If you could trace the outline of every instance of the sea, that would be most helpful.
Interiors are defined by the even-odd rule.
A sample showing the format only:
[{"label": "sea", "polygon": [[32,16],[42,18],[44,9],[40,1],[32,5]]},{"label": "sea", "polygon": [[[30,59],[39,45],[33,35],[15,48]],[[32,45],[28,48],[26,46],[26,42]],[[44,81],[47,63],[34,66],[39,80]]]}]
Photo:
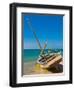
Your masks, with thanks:
[{"label": "sea", "polygon": [[[22,52],[22,58],[24,62],[29,62],[36,61],[38,58],[41,52],[41,50],[39,49],[24,49]],[[45,49],[44,53],[45,52],[50,54],[49,55],[52,53],[56,53],[60,52],[60,53],[63,57],[63,49]]]}]

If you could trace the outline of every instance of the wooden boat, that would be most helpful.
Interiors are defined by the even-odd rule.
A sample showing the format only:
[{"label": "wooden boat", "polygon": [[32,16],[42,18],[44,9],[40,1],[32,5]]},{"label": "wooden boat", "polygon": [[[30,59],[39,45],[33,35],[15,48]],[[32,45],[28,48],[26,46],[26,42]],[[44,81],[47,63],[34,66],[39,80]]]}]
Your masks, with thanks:
[{"label": "wooden boat", "polygon": [[53,66],[62,61],[62,56],[60,55],[56,55],[58,56],[54,56],[56,57],[50,60],[50,58],[46,60],[46,63],[44,64],[40,64],[41,68],[49,68]]}]

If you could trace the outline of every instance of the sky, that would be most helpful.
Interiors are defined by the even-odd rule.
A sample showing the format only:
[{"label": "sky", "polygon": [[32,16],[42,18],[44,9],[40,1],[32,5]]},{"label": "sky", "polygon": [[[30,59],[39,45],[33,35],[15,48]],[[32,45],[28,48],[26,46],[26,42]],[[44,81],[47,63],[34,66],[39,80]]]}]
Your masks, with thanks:
[{"label": "sky", "polygon": [[63,48],[63,16],[61,15],[44,15],[34,14],[28,13],[30,14],[22,14],[22,22],[23,26],[22,24],[23,28],[23,43],[24,49],[40,49],[36,40],[36,38],[35,38],[33,33],[28,24],[28,19],[30,19],[31,23],[32,26],[41,45],[42,49],[43,48],[45,43],[47,42],[47,46],[46,49],[55,49],[59,48],[57,49]]}]

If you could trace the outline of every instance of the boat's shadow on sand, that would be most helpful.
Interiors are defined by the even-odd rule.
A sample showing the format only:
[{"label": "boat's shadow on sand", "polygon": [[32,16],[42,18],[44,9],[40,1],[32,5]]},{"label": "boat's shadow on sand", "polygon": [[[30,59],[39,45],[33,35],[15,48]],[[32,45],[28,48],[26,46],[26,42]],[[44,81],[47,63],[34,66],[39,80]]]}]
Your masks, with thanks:
[{"label": "boat's shadow on sand", "polygon": [[61,64],[57,64],[57,65],[47,69],[47,70],[52,72],[53,73],[62,73],[63,71],[63,65]]}]

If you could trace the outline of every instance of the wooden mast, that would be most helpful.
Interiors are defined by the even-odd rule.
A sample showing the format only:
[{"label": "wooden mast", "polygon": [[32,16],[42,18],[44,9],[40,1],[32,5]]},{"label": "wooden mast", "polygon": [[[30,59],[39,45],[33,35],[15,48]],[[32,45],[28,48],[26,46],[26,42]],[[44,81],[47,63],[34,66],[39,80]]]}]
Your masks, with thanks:
[{"label": "wooden mast", "polygon": [[36,35],[35,31],[32,26],[31,23],[30,19],[28,19],[28,24],[30,28],[34,35],[34,37],[35,37],[37,42],[40,49],[42,50],[42,48],[38,39]]}]

